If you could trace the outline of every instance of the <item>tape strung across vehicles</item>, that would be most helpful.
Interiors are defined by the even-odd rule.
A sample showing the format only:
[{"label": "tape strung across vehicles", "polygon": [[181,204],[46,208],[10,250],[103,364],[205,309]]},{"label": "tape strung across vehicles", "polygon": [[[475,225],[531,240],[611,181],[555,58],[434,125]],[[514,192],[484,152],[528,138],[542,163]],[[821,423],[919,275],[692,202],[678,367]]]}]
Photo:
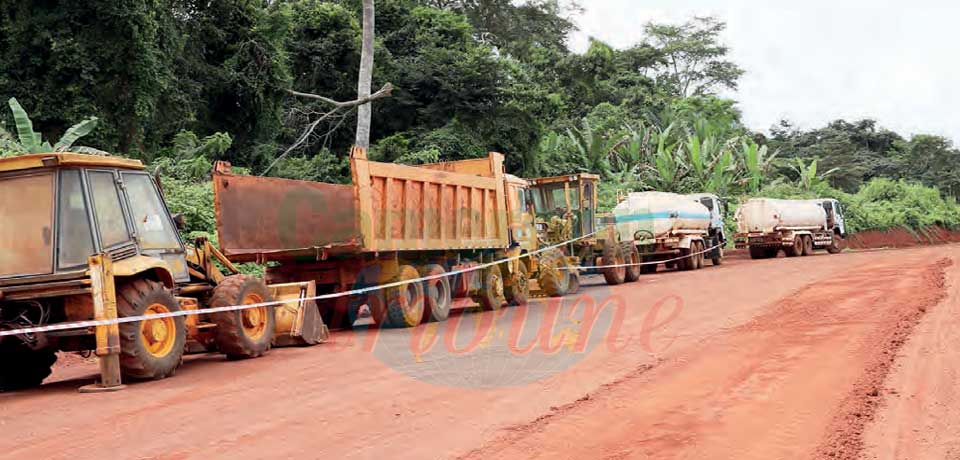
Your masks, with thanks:
[{"label": "tape strung across vehicles", "polygon": [[[333,293],[301,298],[258,303],[191,310],[185,310],[147,315],[141,315],[111,319],[83,321],[53,324],[42,326],[0,331],[0,337],[37,333],[80,329],[149,320],[204,314],[234,311],[255,308],[275,306],[306,301],[327,300],[347,296],[362,294],[379,290],[447,277],[480,270],[508,262],[536,255],[595,235],[600,232],[594,232],[560,243],[542,248],[528,253],[470,267],[434,275],[425,276],[414,279],[397,281],[380,285]],[[715,249],[718,245],[705,250],[665,261],[649,262],[590,267],[559,267],[566,270],[579,269],[610,268],[634,266],[668,262],[693,256]]]},{"label": "tape strung across vehicles", "polygon": [[629,263],[608,265],[592,266],[570,267],[558,267],[564,270],[587,269],[594,269],[615,268],[639,266],[653,265],[677,261],[694,256],[712,251],[717,248],[723,246],[723,242],[701,251],[670,259],[636,263]]}]

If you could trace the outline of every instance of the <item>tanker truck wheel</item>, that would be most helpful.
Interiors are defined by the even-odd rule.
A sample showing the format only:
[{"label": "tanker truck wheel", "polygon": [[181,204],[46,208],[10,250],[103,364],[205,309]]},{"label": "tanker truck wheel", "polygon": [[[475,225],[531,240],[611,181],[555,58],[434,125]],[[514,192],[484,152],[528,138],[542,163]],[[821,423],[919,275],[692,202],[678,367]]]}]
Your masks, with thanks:
[{"label": "tanker truck wheel", "polygon": [[792,245],[784,248],[785,255],[788,257],[795,257],[800,256],[803,252],[804,241],[802,236],[795,236],[794,240]]},{"label": "tanker truck wheel", "polygon": [[695,256],[693,255],[694,251],[695,245],[691,244],[691,248],[680,248],[680,259],[676,261],[678,271],[686,271],[693,270],[696,266]]},{"label": "tanker truck wheel", "polygon": [[[185,349],[186,335],[185,320],[183,316],[179,316],[119,324],[120,350],[120,364],[123,377],[129,379],[161,379],[173,375],[181,363]],[[180,311],[179,304],[171,292],[160,283],[151,280],[139,279],[125,284],[118,289],[117,304],[119,317],[149,316]]]},{"label": "tanker truck wheel", "polygon": [[474,300],[486,311],[492,311],[499,310],[506,301],[506,297],[503,276],[499,266],[486,267],[482,272],[481,288]]},{"label": "tanker truck wheel", "polygon": [[705,254],[704,252],[705,246],[702,241],[695,241],[694,243],[693,250],[695,254],[693,257],[694,265],[695,263],[694,269],[700,269],[704,267],[705,263]]},{"label": "tanker truck wheel", "polygon": [[[619,265],[624,264],[624,256],[620,246],[605,240],[602,253],[601,262],[602,266]],[[626,267],[621,266],[617,267],[611,267],[600,269],[608,285],[618,285],[624,283],[626,276]]]},{"label": "tanker truck wheel", "polygon": [[624,242],[622,245],[622,251],[626,256],[627,263],[634,264],[626,268],[625,279],[624,277],[625,282],[632,282],[637,281],[640,277],[642,272],[641,270],[643,266],[639,265],[642,261],[639,252],[636,247],[632,242]]},{"label": "tanker truck wheel", "polygon": [[711,261],[713,266],[718,266],[722,264],[724,253],[723,247],[721,242],[719,236],[714,236],[710,245],[715,247],[711,252]]},{"label": "tanker truck wheel", "polygon": [[[452,304],[452,292],[448,275],[439,278],[428,280],[423,282],[424,297],[425,301],[423,322],[428,322],[432,321],[439,322],[445,321],[449,316]],[[446,273],[445,269],[441,266],[436,264],[430,264],[421,268],[419,272],[422,277],[440,275]]]},{"label": "tanker truck wheel", "polygon": [[0,392],[14,391],[38,386],[51,374],[53,365],[57,359],[56,353],[49,349],[33,350],[20,343],[14,337],[0,343],[0,388]]},{"label": "tanker truck wheel", "polygon": [[841,238],[837,234],[833,234],[832,237],[831,244],[827,248],[828,253],[833,254],[837,254],[841,252],[843,248]]},{"label": "tanker truck wheel", "polygon": [[749,246],[749,252],[751,259],[757,260],[762,259],[769,258],[769,252],[766,248],[758,246]]},{"label": "tanker truck wheel", "polygon": [[526,305],[530,296],[529,272],[525,263],[522,260],[518,265],[518,271],[513,274],[510,285],[505,287],[506,298],[512,306]]},{"label": "tanker truck wheel", "polygon": [[[425,307],[423,284],[419,282],[410,282],[402,285],[384,289],[385,311],[381,308],[376,308],[371,305],[371,311],[378,325],[397,328],[404,328],[417,326],[423,320]],[[399,275],[392,281],[407,281],[414,280],[420,277],[419,273],[414,267],[402,264],[399,268]]]},{"label": "tanker truck wheel", "polygon": [[559,297],[565,295],[569,288],[570,277],[566,270],[567,262],[563,253],[557,249],[553,249],[544,253],[540,258],[540,265],[538,279],[538,283],[543,291],[550,297]]},{"label": "tanker truck wheel", "polygon": [[[274,307],[261,306],[240,310],[212,313],[211,321],[217,325],[214,341],[219,351],[231,359],[255,358],[261,356],[270,349],[275,333],[275,316]],[[209,305],[212,309],[229,306],[259,304],[274,301],[266,284],[257,277],[246,275],[235,275],[226,278],[215,287]]]},{"label": "tanker truck wheel", "polygon": [[806,235],[803,238],[803,243],[802,256],[808,256],[812,255],[814,250],[813,247],[813,241],[812,236]]}]

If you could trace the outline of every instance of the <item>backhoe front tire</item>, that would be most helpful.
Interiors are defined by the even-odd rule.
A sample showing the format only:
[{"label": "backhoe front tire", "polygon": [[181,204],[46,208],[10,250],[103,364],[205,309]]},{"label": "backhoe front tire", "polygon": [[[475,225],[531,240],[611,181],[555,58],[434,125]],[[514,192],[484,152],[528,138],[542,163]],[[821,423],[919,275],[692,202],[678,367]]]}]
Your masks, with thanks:
[{"label": "backhoe front tire", "polygon": [[41,385],[44,379],[51,374],[53,365],[57,359],[56,353],[49,349],[33,350],[20,343],[16,338],[9,338],[3,342],[0,342],[0,378],[0,392],[16,391]]},{"label": "backhoe front tire", "polygon": [[[260,357],[270,349],[275,333],[275,307],[262,306],[247,309],[213,313],[210,318],[216,325],[215,343],[219,351],[231,359],[242,359]],[[223,280],[214,290],[209,307],[216,308],[237,305],[259,304],[273,301],[266,284],[257,277],[246,275],[234,275]]]},{"label": "backhoe front tire", "polygon": [[[173,375],[181,363],[185,348],[186,336],[185,318],[180,316],[134,322],[120,323],[119,330],[121,351],[120,356],[121,373],[125,379],[141,380],[166,378]],[[179,312],[179,304],[171,292],[159,282],[143,279],[127,282],[118,289],[117,302],[118,314],[121,318]]]}]

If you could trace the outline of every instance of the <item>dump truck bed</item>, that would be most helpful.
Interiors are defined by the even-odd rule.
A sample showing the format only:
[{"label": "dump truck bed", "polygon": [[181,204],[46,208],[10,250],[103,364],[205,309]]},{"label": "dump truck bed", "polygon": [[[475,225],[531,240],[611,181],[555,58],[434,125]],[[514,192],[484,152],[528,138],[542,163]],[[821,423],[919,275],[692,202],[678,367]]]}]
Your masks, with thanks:
[{"label": "dump truck bed", "polygon": [[502,155],[491,152],[487,159],[469,160],[459,166],[454,162],[419,167],[369,161],[363,150],[355,150],[351,159],[353,185],[343,185],[273,178],[232,175],[228,165],[218,165],[214,175],[214,191],[219,243],[225,254],[235,261],[280,260],[302,257],[323,258],[331,255],[371,252],[459,250],[470,249],[506,248],[508,243]]}]

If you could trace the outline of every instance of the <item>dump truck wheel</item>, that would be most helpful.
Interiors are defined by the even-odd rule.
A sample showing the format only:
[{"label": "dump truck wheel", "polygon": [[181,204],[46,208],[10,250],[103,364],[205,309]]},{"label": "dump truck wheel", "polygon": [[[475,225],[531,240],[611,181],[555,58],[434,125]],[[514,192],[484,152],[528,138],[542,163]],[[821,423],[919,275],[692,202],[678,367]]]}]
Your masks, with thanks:
[{"label": "dump truck wheel", "polygon": [[[428,322],[432,321],[441,322],[446,320],[449,316],[452,304],[452,292],[448,275],[440,278],[429,280],[423,282],[423,287],[425,303],[424,308],[423,322]],[[419,271],[422,277],[440,275],[447,272],[442,266],[435,264],[423,266]]]},{"label": "dump truck wheel", "polygon": [[[232,359],[255,358],[261,356],[270,349],[275,333],[275,316],[274,307],[262,306],[247,309],[214,313],[210,315],[212,320],[217,326],[214,340],[218,350]],[[258,304],[273,301],[266,284],[257,277],[246,275],[235,275],[226,278],[215,288],[209,304],[210,308],[217,308],[236,305]]]},{"label": "dump truck wheel", "polygon": [[563,253],[557,249],[554,249],[546,252],[541,256],[538,283],[543,291],[550,297],[559,297],[565,295],[569,288],[569,283],[570,279],[566,269],[567,263],[566,259]]},{"label": "dump truck wheel", "polygon": [[474,299],[481,307],[484,311],[494,311],[499,309],[506,301],[505,290],[503,278],[500,268],[497,266],[488,267],[482,271],[481,287]]},{"label": "dump truck wheel", "polygon": [[[181,363],[185,348],[186,330],[184,317],[179,316],[119,324],[120,343],[121,347],[120,364],[123,377],[131,379],[161,379],[173,375]],[[125,284],[118,290],[117,301],[118,315],[123,317],[180,312],[179,304],[171,292],[161,284],[151,280],[140,279]]]},{"label": "dump truck wheel", "polygon": [[[641,258],[639,252],[634,244],[630,242],[624,242],[621,249],[626,256],[627,263],[632,264],[641,264]],[[629,267],[626,267],[625,282],[632,282],[636,281],[640,278],[642,265],[633,265]]]},{"label": "dump truck wheel", "polygon": [[762,247],[758,246],[750,246],[749,251],[750,257],[755,260],[768,258],[769,256],[767,248]]},{"label": "dump truck wheel", "polygon": [[[601,264],[605,266],[612,265],[619,265],[624,264],[624,256],[620,246],[605,240],[603,248],[601,260]],[[626,267],[604,268],[601,271],[607,284],[610,285],[618,285],[624,283],[626,276]]]},{"label": "dump truck wheel", "polygon": [[813,241],[812,236],[806,235],[802,237],[803,241],[803,245],[801,255],[804,256],[808,256],[812,255],[814,250],[813,247]]},{"label": "dump truck wheel", "polygon": [[526,264],[521,261],[518,266],[517,272],[513,274],[511,284],[506,287],[506,297],[511,306],[518,306],[527,304],[530,295],[529,274]]},{"label": "dump truck wheel", "polygon": [[[417,326],[423,320],[425,308],[425,299],[423,283],[413,282],[385,289],[384,296],[386,311],[379,314],[372,304],[370,307],[375,321],[383,326],[397,328],[405,328]],[[399,268],[399,274],[392,282],[414,280],[420,277],[419,273],[414,267],[402,264]]]},{"label": "dump truck wheel", "polygon": [[792,245],[784,248],[785,255],[788,257],[796,257],[801,255],[803,251],[803,246],[804,244],[802,236],[795,236],[794,240]]},{"label": "dump truck wheel", "polygon": [[21,344],[16,340],[10,339],[0,343],[0,364],[0,392],[15,391],[38,386],[51,374],[53,365],[57,359],[56,353],[49,349],[33,350]]}]

